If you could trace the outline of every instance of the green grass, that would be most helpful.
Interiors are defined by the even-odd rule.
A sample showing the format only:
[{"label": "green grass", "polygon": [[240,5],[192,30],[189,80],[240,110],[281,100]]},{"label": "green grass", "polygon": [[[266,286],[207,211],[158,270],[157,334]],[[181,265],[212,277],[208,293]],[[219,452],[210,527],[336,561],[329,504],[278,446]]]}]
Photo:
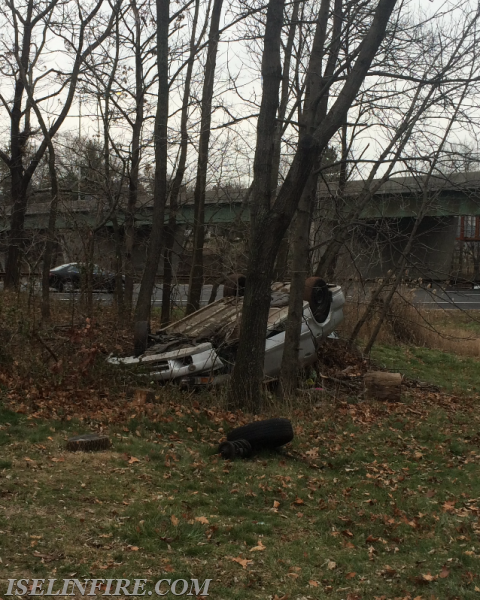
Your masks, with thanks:
[{"label": "green grass", "polygon": [[379,345],[372,348],[372,360],[379,365],[391,371],[397,371],[408,377],[435,384],[449,391],[453,391],[457,393],[473,393],[480,392],[480,361],[470,357],[464,357],[449,353],[432,349],[399,345],[395,346]]},{"label": "green grass", "polygon": [[[406,397],[403,404],[343,402],[297,414],[293,421],[297,432],[292,451],[261,454],[248,461],[223,462],[215,453],[216,443],[231,425],[218,414],[204,410],[210,398],[199,396],[199,408],[166,407],[156,423],[142,419],[110,425],[108,432],[114,444],[109,451],[91,454],[64,452],[65,437],[89,428],[75,423],[43,422],[6,411],[0,412],[1,433],[8,440],[1,446],[0,481],[0,592],[7,578],[48,577],[107,578],[148,578],[148,590],[159,578],[211,578],[210,597],[220,600],[244,600],[280,598],[387,599],[411,597],[470,600],[478,597],[479,578],[480,453],[479,410],[473,401],[453,405],[419,404],[418,399]],[[394,358],[393,350],[384,349],[384,357]],[[244,567],[233,559],[253,561]]]},{"label": "green grass", "polygon": [[473,336],[480,336],[480,311],[475,311],[469,310],[465,312],[453,310],[450,310],[442,312],[434,310],[436,311],[430,311],[427,318],[437,327],[441,328],[456,329],[463,331],[468,335]]}]

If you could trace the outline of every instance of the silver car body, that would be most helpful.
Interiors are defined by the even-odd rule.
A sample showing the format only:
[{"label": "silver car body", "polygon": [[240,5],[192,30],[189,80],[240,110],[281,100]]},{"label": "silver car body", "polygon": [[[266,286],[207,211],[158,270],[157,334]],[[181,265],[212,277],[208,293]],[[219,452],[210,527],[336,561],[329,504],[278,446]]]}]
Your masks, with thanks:
[{"label": "silver car body", "polygon": [[[151,380],[165,381],[175,381],[197,385],[222,382],[227,376],[228,364],[221,357],[222,351],[210,342],[194,343],[196,337],[204,338],[211,331],[217,333],[221,330],[227,343],[237,339],[241,314],[242,299],[232,298],[222,298],[162,330],[166,334],[189,336],[192,340],[191,345],[166,352],[155,353],[155,345],[140,357],[108,358],[110,364],[141,368],[141,372]],[[324,322],[320,323],[315,320],[308,302],[303,302],[303,316],[299,352],[300,366],[305,367],[315,362],[318,342],[332,334],[343,319],[344,294],[339,286],[329,286],[332,297],[329,313]],[[285,340],[285,326],[288,314],[288,306],[270,308],[266,335],[265,350],[264,373],[266,379],[273,379],[279,376]]]}]

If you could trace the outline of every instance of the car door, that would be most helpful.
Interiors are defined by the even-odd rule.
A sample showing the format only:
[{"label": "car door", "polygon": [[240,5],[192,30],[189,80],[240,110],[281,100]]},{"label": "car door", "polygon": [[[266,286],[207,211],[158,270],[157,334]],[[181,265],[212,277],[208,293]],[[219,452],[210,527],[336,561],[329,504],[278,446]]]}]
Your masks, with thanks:
[{"label": "car door", "polygon": [[65,279],[70,281],[74,283],[75,287],[79,287],[80,285],[80,272],[79,268],[77,264],[72,264],[70,265],[69,265]]}]

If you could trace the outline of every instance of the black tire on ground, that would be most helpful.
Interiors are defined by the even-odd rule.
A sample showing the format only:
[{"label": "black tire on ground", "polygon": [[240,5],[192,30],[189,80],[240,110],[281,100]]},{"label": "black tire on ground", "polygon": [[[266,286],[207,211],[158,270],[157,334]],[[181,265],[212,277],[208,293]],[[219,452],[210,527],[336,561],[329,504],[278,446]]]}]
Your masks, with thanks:
[{"label": "black tire on ground", "polygon": [[227,434],[227,440],[231,442],[242,439],[248,441],[251,445],[253,449],[270,448],[276,448],[284,445],[292,441],[294,434],[292,424],[288,419],[280,418],[275,418],[254,422],[234,429]]},{"label": "black tire on ground", "polygon": [[148,321],[136,321],[134,328],[134,353],[135,357],[142,355],[147,350],[148,344],[149,325]]},{"label": "black tire on ground", "polygon": [[318,277],[311,277],[306,279],[303,299],[309,302],[312,313],[315,319],[319,323],[323,323],[328,317],[332,300],[332,294],[325,281]]},{"label": "black tire on ground", "polygon": [[87,452],[104,450],[109,448],[111,444],[109,439],[107,436],[98,434],[84,434],[67,439],[66,449],[70,451],[82,451]]},{"label": "black tire on ground", "polygon": [[245,292],[246,278],[243,274],[232,274],[227,277],[224,285],[223,292],[223,297],[243,297]]}]

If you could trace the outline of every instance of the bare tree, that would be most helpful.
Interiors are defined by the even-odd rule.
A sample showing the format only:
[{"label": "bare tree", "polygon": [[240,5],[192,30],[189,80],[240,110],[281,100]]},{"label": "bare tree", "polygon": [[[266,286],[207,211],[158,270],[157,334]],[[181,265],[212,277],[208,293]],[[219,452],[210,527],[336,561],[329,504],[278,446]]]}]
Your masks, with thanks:
[{"label": "bare tree", "polygon": [[207,9],[204,26],[198,40],[196,40],[200,3],[196,0],[191,33],[189,53],[185,77],[181,112],[180,129],[180,144],[178,162],[169,197],[169,217],[167,230],[165,238],[164,269],[162,296],[162,307],[161,320],[164,325],[170,321],[171,307],[171,293],[173,270],[173,253],[175,242],[178,206],[178,199],[185,173],[189,138],[188,125],[188,113],[190,104],[191,84],[195,58],[204,35],[208,20],[209,13]]},{"label": "bare tree", "polygon": [[[73,101],[79,75],[85,60],[109,34],[120,6],[120,0],[108,9],[110,16],[104,25],[100,17],[104,0],[99,0],[86,10],[78,4],[76,14],[65,12],[59,0],[54,0],[41,6],[33,0],[27,0],[22,7],[17,7],[13,0],[6,3],[9,12],[4,13],[6,24],[11,35],[4,52],[3,76],[12,79],[12,98],[0,98],[10,120],[11,127],[10,144],[10,155],[0,150],[0,158],[8,165],[11,175],[11,186],[12,208],[5,285],[11,288],[19,283],[21,250],[24,239],[24,222],[27,203],[27,190],[33,175],[48,146],[67,116]],[[35,131],[35,120],[32,121],[32,107],[30,102],[25,100],[26,87],[30,89],[29,96],[36,99],[36,104],[48,110],[50,99],[64,97],[63,106],[48,128],[48,137],[43,133],[28,165],[24,164],[27,146],[39,132]],[[64,72],[52,67],[45,72],[39,68],[42,58],[57,41],[64,41],[72,54],[72,68]],[[47,82],[54,88],[48,89]]]},{"label": "bare tree", "polygon": [[154,202],[152,222],[152,229],[146,262],[139,292],[135,315],[137,320],[149,321],[151,306],[151,299],[162,248],[163,240],[165,209],[167,194],[168,138],[167,127],[168,123],[169,87],[168,68],[169,64],[169,46],[168,42],[169,34],[169,12],[170,4],[169,0],[156,0],[157,20],[157,58],[158,92],[154,134],[155,146],[155,165]]},{"label": "bare tree", "polygon": [[[286,178],[272,207],[268,207],[263,194],[253,194],[253,206],[263,206],[263,215],[255,207],[252,222],[253,229],[242,317],[241,334],[235,367],[232,377],[229,397],[231,404],[256,410],[260,408],[262,371],[265,346],[264,340],[270,300],[270,285],[275,258],[282,238],[292,219],[304,188],[317,158],[326,147],[342,123],[366,76],[373,60],[386,34],[386,28],[395,5],[395,0],[380,0],[375,9],[370,24],[357,50],[351,58],[354,62],[337,99],[311,135],[305,135],[299,145]],[[264,142],[259,132],[266,111],[261,109],[257,135],[259,149]],[[278,52],[265,67],[269,69],[279,64]],[[320,101],[326,90],[322,90],[315,101]],[[267,89],[264,75],[264,95]]]},{"label": "bare tree", "polygon": [[208,46],[202,97],[200,135],[198,155],[197,174],[194,195],[194,206],[195,206],[193,231],[194,239],[193,244],[192,267],[189,282],[189,290],[187,308],[187,315],[199,308],[203,281],[203,251],[205,235],[205,200],[211,124],[212,102],[214,87],[214,80],[218,46],[220,34],[220,22],[223,0],[214,0],[213,4],[209,35]]}]

